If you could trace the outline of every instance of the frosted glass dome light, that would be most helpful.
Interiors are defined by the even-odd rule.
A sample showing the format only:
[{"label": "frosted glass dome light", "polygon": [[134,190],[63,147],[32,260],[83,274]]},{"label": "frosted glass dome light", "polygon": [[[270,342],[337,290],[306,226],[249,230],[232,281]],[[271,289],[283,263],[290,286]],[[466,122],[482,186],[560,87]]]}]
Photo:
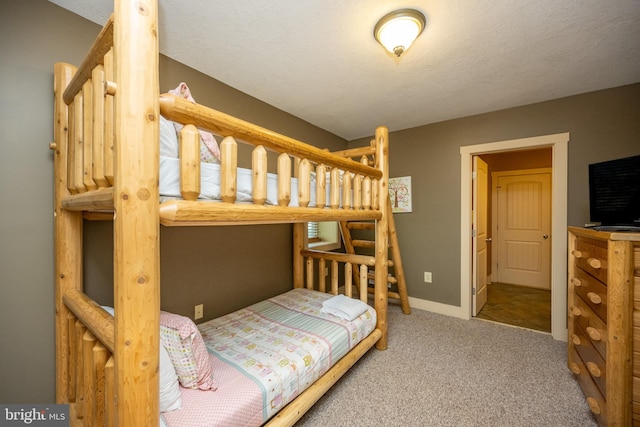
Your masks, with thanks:
[{"label": "frosted glass dome light", "polygon": [[374,38],[388,51],[399,57],[408,49],[425,28],[426,22],[425,16],[419,11],[412,9],[401,9],[389,13],[379,20],[374,29]]}]

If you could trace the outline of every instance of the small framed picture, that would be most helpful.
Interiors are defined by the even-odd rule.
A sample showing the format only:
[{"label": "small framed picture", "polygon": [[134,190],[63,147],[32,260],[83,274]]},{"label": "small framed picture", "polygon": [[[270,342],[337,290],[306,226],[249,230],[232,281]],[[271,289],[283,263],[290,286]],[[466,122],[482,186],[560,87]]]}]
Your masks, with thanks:
[{"label": "small framed picture", "polygon": [[389,195],[393,213],[403,213],[412,212],[411,180],[410,175],[405,177],[389,178]]}]

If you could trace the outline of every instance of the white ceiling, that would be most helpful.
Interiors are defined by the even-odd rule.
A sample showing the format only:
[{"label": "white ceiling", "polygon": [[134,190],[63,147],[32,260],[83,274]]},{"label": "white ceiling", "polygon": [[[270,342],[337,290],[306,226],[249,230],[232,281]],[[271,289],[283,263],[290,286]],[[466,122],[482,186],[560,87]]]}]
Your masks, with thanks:
[{"label": "white ceiling", "polygon": [[[233,87],[348,140],[371,135],[377,125],[387,125],[391,131],[633,83],[640,81],[640,3],[635,0],[387,0],[160,0],[160,49],[162,53]],[[390,11],[406,7],[416,8],[427,16],[427,28],[412,47],[398,61],[386,53],[371,35],[378,19]],[[102,26],[112,11],[112,0],[49,0]]]}]

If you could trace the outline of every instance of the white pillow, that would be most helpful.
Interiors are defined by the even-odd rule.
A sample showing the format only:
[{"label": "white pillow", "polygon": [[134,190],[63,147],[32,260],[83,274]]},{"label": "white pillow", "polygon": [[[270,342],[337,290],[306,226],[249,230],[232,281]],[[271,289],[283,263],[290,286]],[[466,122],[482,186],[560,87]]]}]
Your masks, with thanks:
[{"label": "white pillow", "polygon": [[[160,368],[159,391],[160,396],[159,403],[160,412],[166,412],[176,410],[181,408],[181,398],[178,378],[175,369],[167,351],[164,346],[160,342]],[[100,306],[106,311],[113,316],[114,314],[114,308],[107,306]]]},{"label": "white pillow", "polygon": [[109,306],[101,306],[101,308],[108,312],[111,316],[114,316],[114,308]]},{"label": "white pillow", "polygon": [[178,138],[175,127],[172,122],[166,119],[162,116],[160,116],[160,155],[173,158],[179,158]]},{"label": "white pillow", "polygon": [[159,407],[161,412],[166,412],[176,410],[181,408],[181,398],[178,377],[169,355],[165,348],[161,343],[160,348],[160,379],[159,390],[160,394]]}]

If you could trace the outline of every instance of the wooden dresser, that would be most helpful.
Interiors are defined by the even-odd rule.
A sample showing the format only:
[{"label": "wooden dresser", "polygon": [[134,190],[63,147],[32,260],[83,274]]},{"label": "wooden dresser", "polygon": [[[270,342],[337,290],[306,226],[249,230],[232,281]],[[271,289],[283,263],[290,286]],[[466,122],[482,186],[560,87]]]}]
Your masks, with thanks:
[{"label": "wooden dresser", "polygon": [[569,227],[568,308],[569,323],[568,330],[568,367],[575,374],[590,407],[600,425],[617,426],[640,425],[640,233],[618,232],[614,233]]}]

